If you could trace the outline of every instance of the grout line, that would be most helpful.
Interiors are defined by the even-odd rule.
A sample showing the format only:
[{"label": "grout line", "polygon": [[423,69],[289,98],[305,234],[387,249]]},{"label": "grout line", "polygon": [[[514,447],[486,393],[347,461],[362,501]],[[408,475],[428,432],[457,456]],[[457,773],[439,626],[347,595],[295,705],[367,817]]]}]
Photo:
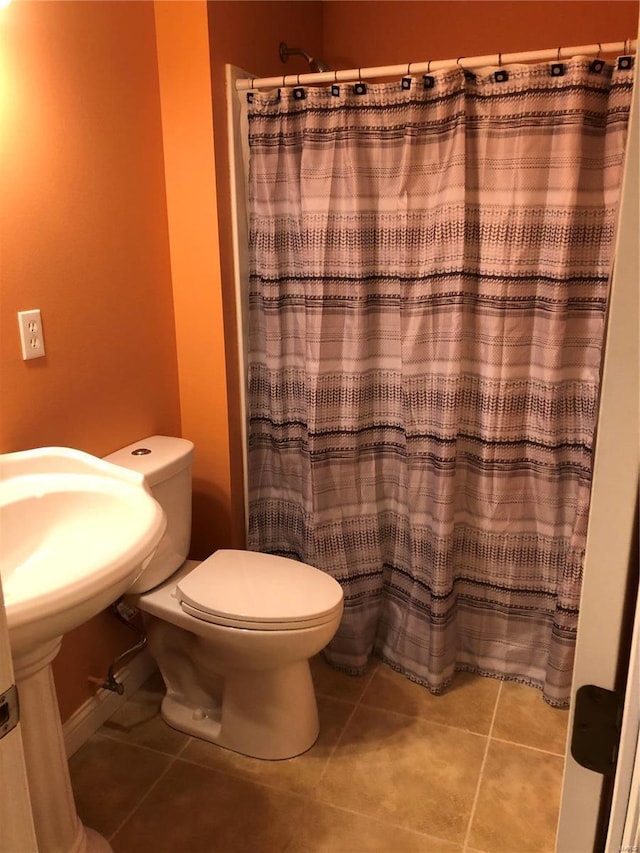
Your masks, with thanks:
[{"label": "grout line", "polygon": [[[405,824],[399,823],[381,818],[364,811],[359,811],[331,801],[314,798],[308,798],[313,802],[319,805],[325,806],[355,817],[365,818],[387,827],[400,830],[409,834],[413,834],[417,838],[440,842],[446,845],[456,845],[455,841],[425,832],[419,830]],[[474,853],[482,853],[482,851],[474,851]]]},{"label": "grout line", "polygon": [[[354,703],[354,707],[347,718],[337,739],[327,758],[324,766],[315,784],[311,790],[314,792],[318,789],[328,769],[330,763],[335,753],[342,741],[345,733],[353,718],[361,704],[363,697],[375,674],[376,668],[373,668],[358,698]],[[336,700],[337,697],[330,697]]]},{"label": "grout line", "polygon": [[[417,720],[447,729],[461,731],[473,735],[486,738],[487,744],[483,758],[483,768],[487,753],[490,731],[492,730],[495,717],[500,689],[498,690],[492,719],[489,734],[485,735],[477,732],[434,722],[424,718],[370,705],[363,701],[375,675],[374,669],[368,679],[359,697],[354,703],[354,708],[345,723],[327,759],[324,767],[314,787],[309,791],[308,799],[313,802],[330,807],[351,815],[371,819],[372,815],[368,812],[358,811],[324,799],[316,793],[329,767],[330,762],[342,742],[344,735],[356,712],[360,706],[376,711],[402,717],[406,719]],[[452,844],[451,839],[444,839],[434,835],[421,832],[411,827],[386,820],[374,818],[381,823],[406,832],[410,832],[419,837],[446,844]],[[318,694],[334,700],[339,700],[339,697],[327,694]]]},{"label": "grout line", "polygon": [[[190,758],[186,758],[176,757],[176,760],[186,765],[191,765],[207,771],[211,773],[229,777],[255,787],[266,789],[274,793],[283,795],[305,801],[315,801],[311,793],[307,791],[284,787],[262,778],[258,778],[249,774],[222,766],[217,766]],[[222,747],[215,747],[221,749],[225,749]]]},{"label": "grout line", "polygon": [[180,757],[193,738],[188,737],[186,741],[175,755],[168,755],[153,748],[121,741],[114,737],[110,738],[110,740],[121,743],[129,747],[133,746],[138,748],[145,749],[152,753],[169,759],[167,765],[164,769],[144,793],[115,829],[110,835],[108,840],[111,841],[115,836],[124,826],[169,771]]},{"label": "grout line", "polygon": [[488,732],[484,732],[458,725],[453,725],[441,722],[420,714],[410,714],[390,708],[377,705],[374,705],[363,702],[363,707],[373,710],[392,714],[413,720],[418,720],[433,726],[455,731],[483,737],[488,737]]},{"label": "grout line", "polygon": [[182,758],[183,753],[184,753],[189,745],[194,741],[194,737],[188,736],[186,741],[174,757],[181,760],[187,760]]},{"label": "grout line", "polygon": [[[484,737],[486,742],[477,784],[461,849],[467,853],[478,853],[468,845],[479,799],[480,790],[492,741],[506,743],[557,757],[564,757],[558,753],[499,738],[493,736],[503,684],[499,683],[489,729],[487,734],[437,722],[421,717],[367,704],[366,695],[376,672],[377,666],[369,674],[358,697],[348,699],[327,693],[316,691],[316,695],[353,706],[344,723],[332,747],[327,750],[328,754],[321,772],[313,784],[305,791],[298,791],[274,785],[267,781],[231,771],[226,768],[217,767],[191,759],[182,757],[194,739],[189,736],[175,754],[171,755],[148,746],[128,742],[106,733],[102,730],[96,734],[123,745],[147,750],[168,760],[167,765],[121,821],[109,837],[111,841],[124,827],[174,765],[178,761],[194,764],[211,771],[229,775],[254,785],[299,798],[306,801],[326,805],[346,813],[369,818],[374,816],[333,803],[318,796],[318,790],[328,771],[330,763],[344,742],[345,734],[360,707],[366,708],[410,719],[420,720],[431,725]],[[438,841],[446,841],[407,826],[382,820],[383,824]],[[287,850],[292,839],[286,844]]]},{"label": "grout line", "polygon": [[323,768],[311,791],[313,796],[323,780],[333,756],[341,743],[345,732],[354,716],[359,706],[359,700],[354,706],[351,712],[347,718],[341,732],[340,733],[328,755]]},{"label": "grout line", "polygon": [[566,752],[560,753],[534,746],[518,741],[514,741],[503,738],[492,736],[493,741],[521,747],[532,751],[565,759],[566,757]]},{"label": "grout line", "polygon": [[497,716],[498,706],[502,690],[503,684],[504,683],[500,682],[488,735],[475,793],[469,817],[469,819],[463,843],[463,850],[469,846],[469,840],[479,797],[480,789],[484,773],[496,718]]},{"label": "grout line", "polygon": [[111,842],[137,810],[149,796],[154,789],[174,765],[177,759],[176,757],[172,757],[165,768],[149,787],[116,828],[110,835],[108,839]]},{"label": "grout line", "polygon": [[111,734],[106,733],[100,730],[93,736],[102,737],[114,743],[117,743],[127,747],[132,747],[136,749],[141,749],[162,757],[171,759],[179,757],[186,748],[192,739],[191,737],[187,736],[187,742],[179,748],[176,753],[169,753],[148,745],[137,742],[127,740]]},{"label": "grout line", "polygon": [[[391,708],[378,705],[369,704],[364,700],[364,696],[356,703],[369,710],[391,715],[401,717],[407,720],[417,721],[436,728],[442,728],[450,731],[461,732],[475,736],[484,738],[489,736],[489,731],[485,732],[465,727],[460,725],[456,726],[432,719],[431,717],[420,714],[411,714]],[[334,699],[338,697],[327,697]]]}]

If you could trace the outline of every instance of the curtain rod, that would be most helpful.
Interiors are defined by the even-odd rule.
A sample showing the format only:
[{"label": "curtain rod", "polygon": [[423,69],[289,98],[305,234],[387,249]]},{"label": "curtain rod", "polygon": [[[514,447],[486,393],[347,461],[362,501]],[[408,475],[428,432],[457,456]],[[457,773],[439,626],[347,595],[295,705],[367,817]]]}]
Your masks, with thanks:
[{"label": "curtain rod", "polygon": [[503,54],[495,54],[425,62],[413,62],[403,65],[385,66],[312,73],[283,75],[265,78],[243,78],[236,80],[236,90],[240,92],[258,89],[310,84],[336,83],[380,77],[428,73],[460,66],[466,70],[486,66],[498,66],[516,63],[567,59],[577,55],[628,53],[637,51],[638,39],[628,39],[624,41],[544,49],[526,52]]}]

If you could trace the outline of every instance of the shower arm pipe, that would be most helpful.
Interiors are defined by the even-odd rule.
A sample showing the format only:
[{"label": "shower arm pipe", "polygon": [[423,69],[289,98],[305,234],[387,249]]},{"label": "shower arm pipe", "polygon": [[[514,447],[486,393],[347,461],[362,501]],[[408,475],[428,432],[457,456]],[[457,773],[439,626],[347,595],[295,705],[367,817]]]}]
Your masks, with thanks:
[{"label": "shower arm pipe", "polygon": [[510,64],[543,61],[558,61],[579,55],[633,53],[637,52],[638,39],[629,39],[623,41],[550,48],[526,52],[496,54],[421,62],[412,62],[407,64],[300,74],[282,75],[265,78],[241,78],[236,81],[236,90],[240,92],[259,89],[314,84],[348,82],[381,77],[391,77],[412,74],[420,74],[461,67],[466,70],[488,66],[501,66]]}]

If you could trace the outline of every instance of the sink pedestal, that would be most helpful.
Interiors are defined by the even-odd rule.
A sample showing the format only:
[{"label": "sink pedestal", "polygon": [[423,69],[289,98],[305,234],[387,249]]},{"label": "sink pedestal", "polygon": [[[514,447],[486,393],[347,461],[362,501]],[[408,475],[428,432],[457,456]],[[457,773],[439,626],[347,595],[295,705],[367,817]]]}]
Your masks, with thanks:
[{"label": "sink pedestal", "polygon": [[51,667],[52,661],[60,649],[62,638],[58,637],[14,655],[14,666],[20,706],[20,716],[28,780],[38,847],[44,853],[109,853],[112,849],[108,842],[97,833],[84,827],[77,815],[70,779],[60,717]]}]

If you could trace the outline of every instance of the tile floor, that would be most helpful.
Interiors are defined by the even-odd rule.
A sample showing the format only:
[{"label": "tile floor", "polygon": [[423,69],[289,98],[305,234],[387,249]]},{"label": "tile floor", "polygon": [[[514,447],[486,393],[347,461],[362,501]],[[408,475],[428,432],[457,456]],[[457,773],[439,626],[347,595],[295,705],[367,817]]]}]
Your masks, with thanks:
[{"label": "tile floor", "polygon": [[311,661],[322,725],[319,740],[311,750],[298,758],[270,763],[244,757],[174,731],[158,715],[164,685],[156,673],[69,761],[80,818],[109,838],[115,853],[381,853],[449,853],[519,853],[553,851],[565,745],[567,713],[547,707],[536,689],[460,673],[448,693],[437,698],[380,663],[374,663],[365,678],[352,678],[331,668],[320,657]]}]

